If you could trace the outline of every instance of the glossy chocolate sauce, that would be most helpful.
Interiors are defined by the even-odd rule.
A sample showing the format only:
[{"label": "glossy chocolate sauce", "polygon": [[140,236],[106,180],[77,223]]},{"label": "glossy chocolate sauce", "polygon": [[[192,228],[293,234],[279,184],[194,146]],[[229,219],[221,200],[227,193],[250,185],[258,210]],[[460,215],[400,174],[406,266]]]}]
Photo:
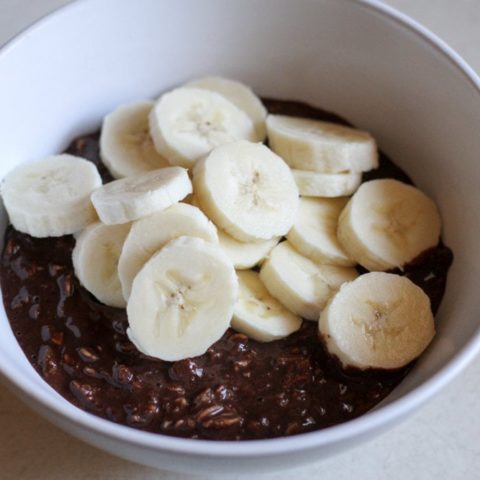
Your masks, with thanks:
[{"label": "glossy chocolate sauce", "polygon": [[[33,238],[8,227],[1,262],[0,277],[5,308],[15,335],[25,354],[34,367],[49,384],[69,401],[88,412],[131,427],[169,435],[194,438],[232,440],[278,437],[320,429],[358,417],[386,397],[408,372],[409,367],[395,371],[344,371],[325,352],[318,338],[317,323],[305,321],[299,331],[285,339],[269,343],[258,343],[231,329],[202,356],[175,362],[166,362],[148,357],[137,351],[125,334],[127,323],[125,311],[103,305],[81,287],[73,272],[71,257],[74,240],[72,236],[42,239]],[[445,289],[447,272],[453,258],[451,251],[441,244],[407,266],[404,273],[429,294],[434,311],[438,308]],[[317,118],[347,124],[342,118],[301,103],[265,99],[265,104],[271,112]],[[75,139],[66,152],[88,158],[98,166],[105,182],[111,179],[99,158],[99,133]],[[411,183],[407,175],[382,154],[380,168],[364,175],[364,180],[389,176]]]}]

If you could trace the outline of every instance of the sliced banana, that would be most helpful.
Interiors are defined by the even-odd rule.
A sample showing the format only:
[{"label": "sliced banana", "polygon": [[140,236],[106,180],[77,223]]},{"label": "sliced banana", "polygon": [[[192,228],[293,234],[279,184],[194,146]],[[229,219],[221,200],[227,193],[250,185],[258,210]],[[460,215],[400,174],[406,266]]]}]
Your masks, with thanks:
[{"label": "sliced banana", "polygon": [[232,327],[236,330],[247,335],[253,339],[262,342],[268,342],[283,338],[298,330],[302,324],[301,318],[289,311],[279,302],[270,295],[260,279],[257,272],[246,270],[237,272],[239,284],[239,295],[234,310],[232,322]]},{"label": "sliced banana", "polygon": [[275,237],[269,240],[254,242],[240,242],[224,232],[220,230],[218,232],[219,244],[220,248],[224,251],[233,264],[236,269],[241,270],[251,268],[258,264],[264,259],[280,240],[280,237]]},{"label": "sliced banana", "polygon": [[367,171],[378,167],[378,155],[375,141],[371,135],[367,132],[337,124],[312,119],[278,115],[267,115],[267,128],[270,147],[286,161],[292,168],[326,173],[355,172]]},{"label": "sliced banana", "polygon": [[100,154],[102,160],[114,178],[120,178],[138,175],[152,170],[170,166],[167,160],[156,151],[149,132],[149,115],[154,103],[150,101],[140,101],[120,106],[104,117],[100,139]]},{"label": "sliced banana", "polygon": [[339,289],[343,283],[352,281],[359,276],[358,271],[353,267],[346,267],[333,265],[323,264],[317,264],[320,274],[324,280],[329,286],[333,290],[335,291]]},{"label": "sliced banana", "polygon": [[207,154],[214,148],[223,144],[242,139],[255,141],[256,137],[253,123],[245,112],[241,110],[219,93],[199,88],[178,88],[161,96],[152,110],[150,116],[150,131],[157,151],[168,159],[171,164],[187,167],[192,167],[197,159]]},{"label": "sliced banana", "polygon": [[338,231],[338,239],[349,255],[368,270],[387,270],[401,267],[415,258],[424,251],[438,244],[441,226],[440,214],[434,202],[417,188],[392,179],[381,179],[364,183],[356,192],[339,218]]},{"label": "sliced banana", "polygon": [[311,198],[301,197],[297,215],[294,225],[286,237],[294,247],[302,254],[317,263],[321,263],[343,266],[354,266],[355,262],[346,252],[339,243],[336,236],[338,217],[349,199],[343,197],[335,198]]},{"label": "sliced banana", "polygon": [[262,144],[256,144],[245,141],[239,141],[215,148],[206,158],[199,161],[195,167],[193,179],[196,199],[204,212],[221,228],[237,240],[244,242],[266,240],[286,234],[294,222],[298,204],[298,191],[290,170],[283,160]]},{"label": "sliced banana", "polygon": [[130,229],[130,224],[114,225],[107,225],[97,222],[84,229],[77,237],[72,254],[73,265],[75,273],[82,285],[100,301],[107,305],[119,308],[125,308],[126,304],[123,295],[117,269],[118,261],[123,244]]},{"label": "sliced banana", "polygon": [[189,82],[184,86],[198,88],[214,91],[222,95],[247,114],[254,124],[256,135],[255,141],[263,142],[266,136],[266,127],[265,123],[267,111],[259,98],[254,93],[251,88],[240,82],[225,78],[216,76],[209,76],[197,79]]},{"label": "sliced banana", "polygon": [[238,292],[238,283],[233,265],[219,248],[199,238],[181,237],[168,243],[146,263],[135,279],[127,308],[129,326],[127,333],[130,339],[140,351],[147,355],[167,361],[175,361],[202,354],[225,333],[229,326]]},{"label": "sliced banana", "polygon": [[134,222],[125,242],[119,259],[118,270],[124,298],[128,300],[134,278],[152,255],[173,239],[183,236],[199,237],[211,243],[218,243],[217,229],[199,209],[191,205],[178,203],[162,211]]},{"label": "sliced banana", "polygon": [[333,292],[320,274],[316,265],[310,260],[296,252],[287,242],[283,242],[274,248],[269,257],[262,266],[259,277],[270,294],[292,312],[308,320],[317,321],[322,310]]},{"label": "sliced banana", "polygon": [[321,173],[303,170],[292,169],[292,173],[298,188],[300,195],[316,197],[336,197],[349,196],[354,193],[361,183],[362,177],[362,173],[340,173],[336,174],[326,173]]},{"label": "sliced banana", "polygon": [[344,284],[322,312],[319,323],[319,330],[329,352],[337,357],[346,366],[361,368],[394,369],[403,367],[416,358],[426,349],[435,335],[434,321],[428,296],[417,286],[406,277],[380,272],[373,272],[362,275],[352,282]]},{"label": "sliced banana", "polygon": [[92,195],[91,199],[102,222],[106,224],[122,224],[145,217],[162,210],[179,201],[192,192],[192,185],[187,170],[180,167],[168,167],[157,170],[153,170],[144,174],[117,180],[107,184],[96,190]]},{"label": "sliced banana", "polygon": [[292,312],[308,320],[318,321],[321,312],[328,301],[339,287],[340,280],[343,276],[343,282],[353,280],[358,274],[353,268],[318,265],[297,252],[288,242],[282,242],[273,249],[268,258],[263,264],[260,271],[260,278],[270,294]]},{"label": "sliced banana", "polygon": [[44,160],[22,165],[13,170],[6,176],[1,185],[1,195],[11,223],[17,230],[28,234],[34,237],[55,237],[78,232],[98,219],[90,199],[90,194],[102,184],[100,176],[94,164],[82,158],[65,154],[50,157]]}]

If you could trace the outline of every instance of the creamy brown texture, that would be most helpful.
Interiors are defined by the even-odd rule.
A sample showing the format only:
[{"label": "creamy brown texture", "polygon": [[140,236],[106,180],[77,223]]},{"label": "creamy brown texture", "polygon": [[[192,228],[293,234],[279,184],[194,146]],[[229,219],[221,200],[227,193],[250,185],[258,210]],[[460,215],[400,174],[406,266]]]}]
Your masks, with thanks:
[{"label": "creamy brown texture", "polygon": [[[175,362],[167,362],[147,357],[136,350],[125,334],[127,323],[125,311],[102,305],[80,285],[74,275],[71,260],[74,237],[36,239],[9,228],[6,233],[0,273],[5,308],[16,337],[29,360],[42,377],[70,402],[94,414],[135,428],[183,437],[230,440],[277,437],[320,429],[357,417],[370,409],[391,392],[408,371],[409,367],[396,371],[344,371],[326,354],[318,337],[316,323],[304,322],[300,331],[283,340],[265,344],[250,340],[244,335],[230,330],[202,356]],[[438,308],[444,291],[447,272],[452,260],[452,252],[440,244],[411,263],[403,273],[424,289],[431,299],[434,312]],[[265,99],[265,103],[270,112],[305,116],[346,123],[339,117],[304,104]],[[73,140],[67,152],[85,157],[96,163],[105,182],[112,179],[99,159],[97,133]],[[364,179],[390,177],[410,182],[409,177],[382,154],[380,169],[364,174]]]}]

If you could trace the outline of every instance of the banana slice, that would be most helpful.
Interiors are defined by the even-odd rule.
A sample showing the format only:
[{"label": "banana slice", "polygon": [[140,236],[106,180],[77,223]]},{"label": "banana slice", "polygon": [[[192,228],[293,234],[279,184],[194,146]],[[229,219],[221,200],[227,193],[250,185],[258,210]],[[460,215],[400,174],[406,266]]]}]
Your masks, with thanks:
[{"label": "banana slice", "polygon": [[77,237],[75,246],[72,253],[73,264],[75,273],[82,285],[100,301],[107,305],[119,308],[125,308],[126,304],[123,295],[117,269],[118,261],[123,244],[130,229],[130,224],[114,225],[107,225],[97,222],[84,229]]},{"label": "banana slice", "polygon": [[266,127],[265,123],[267,111],[261,101],[248,86],[233,80],[216,76],[209,76],[190,81],[184,86],[188,87],[204,89],[216,92],[224,96],[241,110],[245,112],[253,122],[256,134],[254,141],[263,142],[266,136]]},{"label": "banana slice", "polygon": [[135,279],[127,308],[129,326],[127,333],[130,339],[140,351],[147,355],[167,361],[175,361],[202,354],[225,333],[229,326],[238,292],[238,283],[233,265],[219,248],[199,238],[181,237],[170,242],[146,263]]},{"label": "banana slice", "polygon": [[237,272],[239,284],[239,295],[234,310],[232,322],[232,327],[236,330],[247,335],[255,340],[262,342],[268,342],[283,338],[298,330],[302,326],[302,321],[300,317],[296,316],[270,295],[260,279],[258,273],[246,270]]},{"label": "banana slice", "polygon": [[417,188],[392,179],[381,179],[364,183],[356,192],[339,218],[338,231],[338,239],[349,255],[368,270],[387,270],[401,267],[415,258],[424,251],[438,244],[441,226],[440,214],[434,202]]},{"label": "banana slice", "polygon": [[371,135],[367,132],[337,124],[312,119],[269,114],[266,121],[270,148],[278,154],[293,168],[327,173],[352,172],[361,172],[370,170],[378,167],[378,155],[375,141]]},{"label": "banana slice", "polygon": [[259,277],[270,294],[292,312],[308,320],[317,321],[322,310],[333,292],[320,274],[318,268],[313,262],[299,254],[287,242],[283,242],[274,248],[269,257],[262,266]]},{"label": "banana slice", "polygon": [[428,346],[435,334],[434,321],[428,296],[417,286],[406,277],[380,272],[373,272],[362,275],[352,282],[344,284],[322,312],[319,323],[319,330],[329,352],[337,357],[346,366],[361,368],[394,369],[401,368],[419,356]]},{"label": "banana slice", "polygon": [[247,114],[238,108],[234,104],[218,93],[198,88],[179,88],[161,96],[152,110],[150,116],[150,131],[157,151],[168,159],[171,164],[183,166],[187,168],[192,166],[198,158],[204,156],[217,146],[241,139],[255,140],[256,136],[253,124]]},{"label": "banana slice", "polygon": [[354,193],[361,183],[362,177],[362,173],[342,173],[334,174],[313,172],[311,171],[292,169],[292,173],[298,188],[300,195],[316,197],[336,197],[349,196]]},{"label": "banana slice", "polygon": [[179,201],[192,192],[192,185],[187,170],[180,167],[169,167],[148,172],[141,175],[120,179],[107,184],[96,190],[91,197],[93,203],[102,222],[106,224],[123,224],[147,216],[162,210]]},{"label": "banana slice", "polygon": [[82,158],[66,154],[62,154],[39,161],[19,166],[6,176],[1,185],[1,194],[11,223],[17,230],[28,234],[34,237],[55,237],[74,233],[83,229],[91,223],[98,219],[90,199],[90,194],[102,184],[100,176],[94,164]]},{"label": "banana slice", "polygon": [[280,240],[280,237],[275,237],[269,240],[254,242],[240,242],[224,232],[220,230],[218,232],[219,244],[220,248],[224,251],[233,264],[236,269],[242,270],[251,268],[258,264],[264,259]]},{"label": "banana slice", "polygon": [[114,178],[119,178],[138,175],[152,170],[170,166],[167,160],[156,151],[149,132],[149,115],[154,103],[150,101],[140,101],[120,106],[104,118],[100,138],[100,154],[102,160]]},{"label": "banana slice", "polygon": [[239,141],[218,147],[195,165],[193,180],[196,199],[205,213],[221,228],[236,239],[243,242],[266,240],[286,234],[294,222],[298,204],[298,191],[289,168],[283,160],[262,144],[256,144],[245,141]]},{"label": "banana slice", "polygon": [[358,276],[356,270],[352,268],[318,265],[295,251],[289,242],[282,242],[273,249],[268,258],[263,264],[260,271],[260,278],[270,294],[280,302],[292,312],[308,320],[318,321],[321,312],[327,302],[333,295],[341,283],[352,280]]},{"label": "banana slice", "polygon": [[346,267],[333,265],[323,264],[317,264],[320,274],[324,280],[329,286],[333,290],[335,291],[339,289],[343,283],[352,281],[359,276],[358,271],[353,267]]},{"label": "banana slice", "polygon": [[134,222],[125,242],[119,259],[118,270],[124,298],[128,300],[134,278],[151,256],[171,240],[183,236],[199,237],[211,243],[218,243],[217,229],[199,209],[191,205],[178,203],[158,213]]},{"label": "banana slice", "polygon": [[343,266],[354,266],[355,262],[350,257],[339,243],[336,234],[338,218],[348,200],[342,197],[338,198],[309,198],[301,197],[297,215],[294,225],[286,237],[294,247],[302,254],[317,263],[321,263]]}]

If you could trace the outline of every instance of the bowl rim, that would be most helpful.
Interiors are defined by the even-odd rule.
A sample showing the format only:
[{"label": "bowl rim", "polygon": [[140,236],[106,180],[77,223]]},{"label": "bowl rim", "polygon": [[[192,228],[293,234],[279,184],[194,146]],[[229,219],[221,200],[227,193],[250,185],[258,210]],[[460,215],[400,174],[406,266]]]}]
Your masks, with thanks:
[{"label": "bowl rim", "polygon": [[[101,436],[105,436],[137,446],[173,453],[190,454],[206,457],[219,458],[260,457],[266,455],[281,455],[319,447],[359,437],[402,418],[434,396],[465,368],[480,351],[480,325],[473,336],[462,349],[437,372],[422,384],[400,398],[387,405],[344,423],[320,430],[288,437],[254,440],[245,440],[240,442],[188,439],[141,431],[103,419],[77,408],[62,398],[56,398],[46,387],[32,391],[29,387],[30,382],[24,382],[22,373],[18,367],[0,352],[0,375],[26,398],[40,405],[54,416],[59,414],[69,422],[81,428],[93,431]],[[480,95],[480,78],[461,56],[436,35],[413,19],[379,0],[341,0],[358,5],[395,23],[400,27],[411,32],[432,47],[460,73],[464,76],[476,92]],[[15,47],[29,36],[66,12],[76,9],[95,0],[73,0],[73,1],[44,15],[3,45],[0,50],[0,59],[11,53]]]}]

